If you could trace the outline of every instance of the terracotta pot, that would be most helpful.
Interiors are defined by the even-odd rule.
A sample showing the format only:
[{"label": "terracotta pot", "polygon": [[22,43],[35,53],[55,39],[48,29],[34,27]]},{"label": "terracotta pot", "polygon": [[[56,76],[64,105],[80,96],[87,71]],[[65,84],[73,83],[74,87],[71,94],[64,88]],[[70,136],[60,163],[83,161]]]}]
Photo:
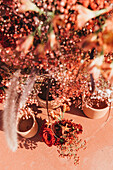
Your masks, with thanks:
[{"label": "terracotta pot", "polygon": [[[60,103],[59,98],[57,98],[54,100],[48,101],[48,108],[50,109],[54,109],[60,106]],[[38,95],[37,97],[37,100],[40,107],[45,108],[46,108],[46,100],[41,99]]]},{"label": "terracotta pot", "polygon": [[109,110],[109,106],[106,107],[101,109],[96,109],[91,107],[87,105],[86,104],[83,108],[83,111],[86,116],[92,119],[98,119],[104,117],[105,115]]},{"label": "terracotta pot", "polygon": [[[48,90],[46,86],[47,86],[50,80],[48,79],[50,78],[45,78],[43,81],[43,85],[40,87],[41,91],[42,92],[37,95],[37,99],[39,106],[43,108],[47,108],[46,105],[46,96],[48,92]],[[50,109],[54,109],[60,106],[61,101],[62,100],[58,98],[60,97],[56,97],[56,99],[53,99],[52,94],[52,92],[49,92],[48,104],[48,108]],[[56,81],[53,79],[52,78],[50,88],[54,87],[55,89],[58,88],[56,84]],[[57,93],[56,95],[58,95]]]},{"label": "terracotta pot", "polygon": [[35,118],[35,115],[33,114],[28,114],[27,117],[27,119],[25,115],[22,115],[18,118],[17,123],[17,133],[26,138],[30,138],[36,135],[36,134],[38,130],[38,124]]}]

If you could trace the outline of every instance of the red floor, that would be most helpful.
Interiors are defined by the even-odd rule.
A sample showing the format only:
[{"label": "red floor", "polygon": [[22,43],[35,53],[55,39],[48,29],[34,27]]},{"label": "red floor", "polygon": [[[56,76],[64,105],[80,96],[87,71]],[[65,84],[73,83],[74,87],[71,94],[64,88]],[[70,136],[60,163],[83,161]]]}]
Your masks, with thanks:
[{"label": "red floor", "polygon": [[[80,161],[79,165],[75,166],[73,163],[73,159],[69,160],[65,158],[60,158],[58,155],[57,149],[55,146],[49,147],[43,142],[41,141],[39,136],[38,134],[34,137],[32,139],[28,139],[20,138],[19,141],[19,146],[18,150],[14,153],[10,151],[7,145],[2,127],[2,112],[0,112],[0,166],[0,170],[113,170],[113,160],[112,162],[113,154],[113,110],[111,113],[108,121],[106,123],[107,115],[108,117],[107,113],[106,116],[102,118],[97,120],[93,120],[86,117],[83,115],[82,111],[76,110],[72,110],[71,113],[67,113],[65,114],[65,118],[75,119],[73,120],[77,123],[78,123],[82,124],[84,132],[81,136],[81,138],[86,139],[87,143],[87,147],[86,150],[81,150],[77,153],[80,157]],[[40,112],[37,116],[39,119],[41,115],[41,117],[44,118],[46,117],[46,110],[40,108]]]}]

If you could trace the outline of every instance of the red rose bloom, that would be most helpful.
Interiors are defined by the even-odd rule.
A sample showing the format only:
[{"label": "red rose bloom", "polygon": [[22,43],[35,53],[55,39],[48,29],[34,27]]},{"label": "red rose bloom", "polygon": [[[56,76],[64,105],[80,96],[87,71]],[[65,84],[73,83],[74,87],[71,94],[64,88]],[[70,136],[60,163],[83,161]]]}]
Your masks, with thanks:
[{"label": "red rose bloom", "polygon": [[44,128],[43,131],[42,137],[44,142],[50,147],[51,146],[55,143],[55,138],[53,133],[51,129],[49,128]]}]

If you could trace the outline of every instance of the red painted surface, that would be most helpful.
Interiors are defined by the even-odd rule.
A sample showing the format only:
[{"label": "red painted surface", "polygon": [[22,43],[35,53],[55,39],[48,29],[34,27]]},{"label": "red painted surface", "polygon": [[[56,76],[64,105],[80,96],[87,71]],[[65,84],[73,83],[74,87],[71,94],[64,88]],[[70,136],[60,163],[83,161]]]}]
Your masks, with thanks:
[{"label": "red painted surface", "polygon": [[[112,162],[113,154],[113,110],[111,113],[109,118],[107,122],[105,122],[107,118],[108,114],[106,114],[103,118],[99,119],[96,120],[87,118],[81,111],[73,109],[71,113],[67,113],[65,114],[65,118],[75,119],[73,120],[77,123],[78,123],[82,124],[83,128],[83,133],[80,137],[87,140],[87,146],[86,150],[81,150],[77,153],[80,157],[80,161],[79,165],[75,166],[73,163],[73,159],[69,160],[66,158],[60,158],[57,151],[57,147],[53,146],[49,147],[43,142],[41,141],[38,132],[36,136],[31,139],[29,139],[19,138],[18,144],[19,146],[16,152],[14,153],[11,151],[9,149],[6,142],[5,137],[2,126],[2,118],[3,114],[0,110],[0,165],[0,169],[3,170],[112,170],[113,168],[113,160]],[[43,117],[41,119],[46,118],[46,110],[39,108],[40,112],[37,116],[38,118]],[[40,123],[39,119],[36,120],[38,120]]]}]

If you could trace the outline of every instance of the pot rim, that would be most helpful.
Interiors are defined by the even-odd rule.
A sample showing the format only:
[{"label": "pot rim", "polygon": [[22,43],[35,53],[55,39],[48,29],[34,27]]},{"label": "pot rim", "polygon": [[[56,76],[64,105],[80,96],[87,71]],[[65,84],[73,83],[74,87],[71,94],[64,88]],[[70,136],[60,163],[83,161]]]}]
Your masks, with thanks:
[{"label": "pot rim", "polygon": [[108,109],[109,108],[108,104],[105,108],[99,109],[97,109],[92,107],[87,104],[84,104],[86,105],[82,107],[90,108],[91,110],[98,111],[96,110],[101,111]]},{"label": "pot rim", "polygon": [[[52,100],[48,100],[48,103],[53,103],[59,99],[58,96],[57,98]],[[46,103],[46,100],[41,99],[39,96],[36,97],[42,102]]]},{"label": "pot rim", "polygon": [[[51,108],[56,108],[60,106],[61,105],[61,101],[60,103],[59,100],[62,101],[62,99],[61,99],[58,97],[53,100],[49,101],[48,102],[48,107]],[[46,100],[41,99],[37,94],[37,101],[39,102],[39,106],[43,107],[41,108],[46,108]]]},{"label": "pot rim", "polygon": [[21,134],[20,133],[22,134],[29,133],[34,127],[36,123],[35,115],[30,113],[30,115],[31,115],[33,119],[33,123],[32,127],[28,130],[24,132],[19,131],[18,127],[20,119],[22,118],[22,116],[26,115],[24,114],[20,117],[18,118],[17,125],[17,133]]}]

